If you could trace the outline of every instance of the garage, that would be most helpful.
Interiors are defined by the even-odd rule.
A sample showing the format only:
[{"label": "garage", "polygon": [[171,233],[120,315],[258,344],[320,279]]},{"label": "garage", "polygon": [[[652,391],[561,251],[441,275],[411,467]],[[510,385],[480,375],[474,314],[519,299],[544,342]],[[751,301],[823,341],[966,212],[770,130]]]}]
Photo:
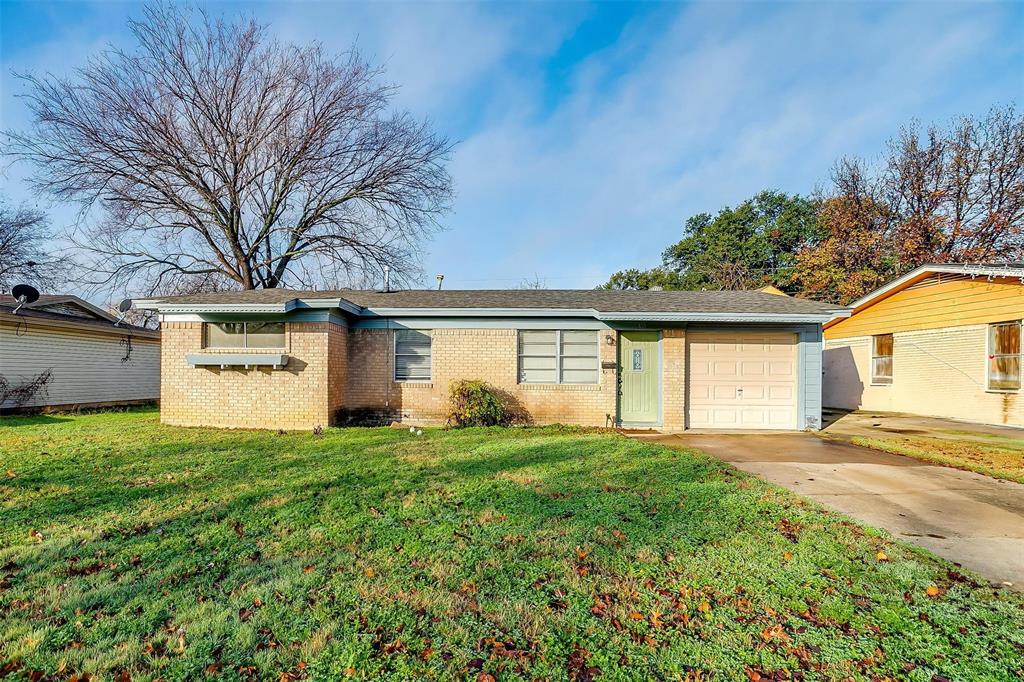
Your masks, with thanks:
[{"label": "garage", "polygon": [[687,390],[688,402],[687,427],[715,429],[775,429],[786,430],[798,428],[798,335],[786,332],[743,331],[720,330],[687,332]]}]

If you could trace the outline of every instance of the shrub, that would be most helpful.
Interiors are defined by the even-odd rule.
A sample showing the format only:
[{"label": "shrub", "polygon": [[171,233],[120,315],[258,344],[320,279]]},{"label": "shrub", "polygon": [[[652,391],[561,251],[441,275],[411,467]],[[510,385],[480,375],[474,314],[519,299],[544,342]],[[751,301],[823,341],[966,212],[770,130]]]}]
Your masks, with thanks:
[{"label": "shrub", "polygon": [[482,381],[474,380],[462,380],[451,383],[450,388],[448,414],[448,424],[455,427],[478,426],[507,426],[520,421],[525,421],[508,394]]}]

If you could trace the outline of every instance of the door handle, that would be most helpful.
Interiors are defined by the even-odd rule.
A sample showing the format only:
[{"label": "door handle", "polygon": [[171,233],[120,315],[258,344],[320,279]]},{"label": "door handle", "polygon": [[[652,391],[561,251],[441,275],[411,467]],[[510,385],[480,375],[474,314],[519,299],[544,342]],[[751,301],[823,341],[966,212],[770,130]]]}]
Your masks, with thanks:
[{"label": "door handle", "polygon": [[737,397],[738,399],[742,399],[743,395],[743,388],[738,386],[737,391]]}]

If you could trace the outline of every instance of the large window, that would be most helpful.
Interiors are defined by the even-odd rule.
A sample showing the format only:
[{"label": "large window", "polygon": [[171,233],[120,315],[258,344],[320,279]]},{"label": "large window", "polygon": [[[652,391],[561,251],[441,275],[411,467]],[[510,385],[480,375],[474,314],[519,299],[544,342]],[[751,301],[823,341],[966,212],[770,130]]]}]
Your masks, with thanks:
[{"label": "large window", "polygon": [[524,330],[519,332],[519,383],[597,384],[599,376],[599,337],[597,331],[570,330]]},{"label": "large window", "polygon": [[1021,386],[1021,321],[989,325],[989,352],[988,389],[1000,391],[1005,390],[1019,390]]},{"label": "large window", "polygon": [[267,348],[280,349],[286,347],[285,332],[285,324],[281,322],[226,322],[224,323],[208,323],[204,324],[205,332],[204,347],[215,349],[226,349]]},{"label": "large window", "polygon": [[409,329],[400,329],[395,331],[394,346],[394,377],[396,381],[431,381],[431,336],[429,332]]},{"label": "large window", "polygon": [[892,384],[893,380],[893,335],[889,334],[873,335],[871,377],[872,384]]}]

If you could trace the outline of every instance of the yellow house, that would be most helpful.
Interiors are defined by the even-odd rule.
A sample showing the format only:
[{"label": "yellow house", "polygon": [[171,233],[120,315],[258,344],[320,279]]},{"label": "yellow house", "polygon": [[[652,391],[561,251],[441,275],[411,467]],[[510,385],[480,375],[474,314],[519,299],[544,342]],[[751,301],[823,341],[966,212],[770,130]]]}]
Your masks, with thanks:
[{"label": "yellow house", "polygon": [[825,407],[900,412],[985,423],[1024,426],[1024,398],[1021,394],[1021,322],[1024,317],[1024,264],[924,265],[852,303],[852,316],[825,323],[823,402]]}]

